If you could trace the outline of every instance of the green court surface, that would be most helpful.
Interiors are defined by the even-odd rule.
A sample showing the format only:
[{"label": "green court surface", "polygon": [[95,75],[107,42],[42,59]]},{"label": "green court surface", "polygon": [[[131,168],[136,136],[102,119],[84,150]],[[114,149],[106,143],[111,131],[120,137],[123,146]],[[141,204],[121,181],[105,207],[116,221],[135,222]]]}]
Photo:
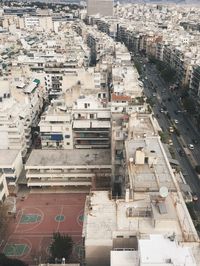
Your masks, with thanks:
[{"label": "green court surface", "polygon": [[79,222],[83,223],[84,219],[84,215],[83,214],[79,216]]},{"label": "green court surface", "polygon": [[58,215],[55,217],[55,221],[60,222],[64,221],[65,217],[64,215]]},{"label": "green court surface", "polygon": [[24,244],[7,244],[4,249],[4,254],[7,256],[21,256],[25,254],[29,251],[29,249],[28,245]]},{"label": "green court surface", "polygon": [[22,224],[35,223],[41,220],[41,216],[36,214],[30,214],[26,215],[22,215],[21,219],[20,220],[20,224]]}]

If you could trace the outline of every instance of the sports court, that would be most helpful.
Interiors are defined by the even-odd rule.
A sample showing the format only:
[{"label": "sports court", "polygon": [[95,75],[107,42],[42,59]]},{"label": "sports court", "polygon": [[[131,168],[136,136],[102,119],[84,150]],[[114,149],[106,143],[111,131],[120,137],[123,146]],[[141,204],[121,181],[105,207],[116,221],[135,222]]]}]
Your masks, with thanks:
[{"label": "sports court", "polygon": [[69,234],[72,238],[74,242],[74,251],[72,256],[73,260],[78,262],[80,258],[82,250],[81,238],[84,215],[83,213],[86,195],[83,193],[61,193],[63,194],[55,193],[46,193],[42,194],[29,194],[22,202],[19,198],[16,203],[17,211],[16,217],[11,218],[9,229],[9,234],[3,245],[2,244],[1,249],[7,256],[16,257],[25,261],[31,265],[36,265],[36,263],[47,262],[49,254],[49,248],[52,238],[53,232],[58,232],[65,234]]}]

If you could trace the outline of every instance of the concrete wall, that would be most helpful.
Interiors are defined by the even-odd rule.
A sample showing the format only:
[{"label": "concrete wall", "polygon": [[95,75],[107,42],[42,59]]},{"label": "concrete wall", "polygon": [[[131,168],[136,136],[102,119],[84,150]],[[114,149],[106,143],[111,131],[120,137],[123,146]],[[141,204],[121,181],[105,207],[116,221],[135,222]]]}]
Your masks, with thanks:
[{"label": "concrete wall", "polygon": [[22,170],[23,166],[22,158],[21,153],[20,151],[16,158],[14,164],[16,178],[18,178]]},{"label": "concrete wall", "polygon": [[[110,264],[110,252],[112,249],[112,241],[106,241],[105,239],[105,245],[89,245],[85,248],[86,254],[85,252],[87,266],[109,266]],[[87,241],[86,244],[87,245]]]},{"label": "concrete wall", "polygon": [[2,187],[2,189],[0,189],[0,199],[1,202],[5,194],[5,197],[7,197],[9,193],[8,191],[7,184],[5,177],[5,176],[3,173],[0,177],[0,188]]}]

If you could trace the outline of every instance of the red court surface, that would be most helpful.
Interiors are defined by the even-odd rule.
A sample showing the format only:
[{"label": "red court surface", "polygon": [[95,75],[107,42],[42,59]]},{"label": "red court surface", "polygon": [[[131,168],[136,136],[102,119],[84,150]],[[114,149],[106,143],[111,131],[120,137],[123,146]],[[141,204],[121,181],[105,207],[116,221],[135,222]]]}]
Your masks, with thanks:
[{"label": "red court surface", "polygon": [[[29,265],[37,265],[38,262],[47,262],[49,246],[51,242],[53,232],[58,232],[70,235],[74,242],[74,250],[72,260],[78,263],[79,259],[79,254],[81,250],[81,245],[82,223],[84,206],[86,194],[70,193],[66,193],[64,194],[30,194],[22,201],[17,199],[17,214],[16,218],[11,218],[8,237],[1,248],[1,251],[8,252],[9,257],[16,257],[29,263]],[[22,249],[21,253],[15,252],[15,248]],[[24,252],[22,251],[24,246]]]}]

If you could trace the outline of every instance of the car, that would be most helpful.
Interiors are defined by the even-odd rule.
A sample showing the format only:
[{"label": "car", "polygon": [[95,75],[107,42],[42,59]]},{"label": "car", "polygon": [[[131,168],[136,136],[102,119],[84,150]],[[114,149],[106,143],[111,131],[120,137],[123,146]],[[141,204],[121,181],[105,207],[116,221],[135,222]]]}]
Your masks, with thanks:
[{"label": "car", "polygon": [[183,193],[183,196],[186,203],[193,202],[193,198],[191,192],[187,191]]},{"label": "car", "polygon": [[179,124],[179,121],[176,119],[174,119],[174,123],[177,124]]},{"label": "car", "polygon": [[160,110],[161,113],[164,113],[164,109],[162,107]]},{"label": "car", "polygon": [[169,128],[169,132],[172,133],[174,132],[174,129],[171,125]]},{"label": "car", "polygon": [[191,150],[194,150],[194,145],[192,144],[188,144],[188,148]]},{"label": "car", "polygon": [[152,96],[155,97],[156,97],[156,93],[153,93]]},{"label": "car", "polygon": [[169,138],[168,143],[171,147],[173,145],[173,141],[170,139]]},{"label": "car", "polygon": [[198,195],[197,197],[196,193],[192,193],[192,195],[193,201],[197,201],[198,199]]}]

